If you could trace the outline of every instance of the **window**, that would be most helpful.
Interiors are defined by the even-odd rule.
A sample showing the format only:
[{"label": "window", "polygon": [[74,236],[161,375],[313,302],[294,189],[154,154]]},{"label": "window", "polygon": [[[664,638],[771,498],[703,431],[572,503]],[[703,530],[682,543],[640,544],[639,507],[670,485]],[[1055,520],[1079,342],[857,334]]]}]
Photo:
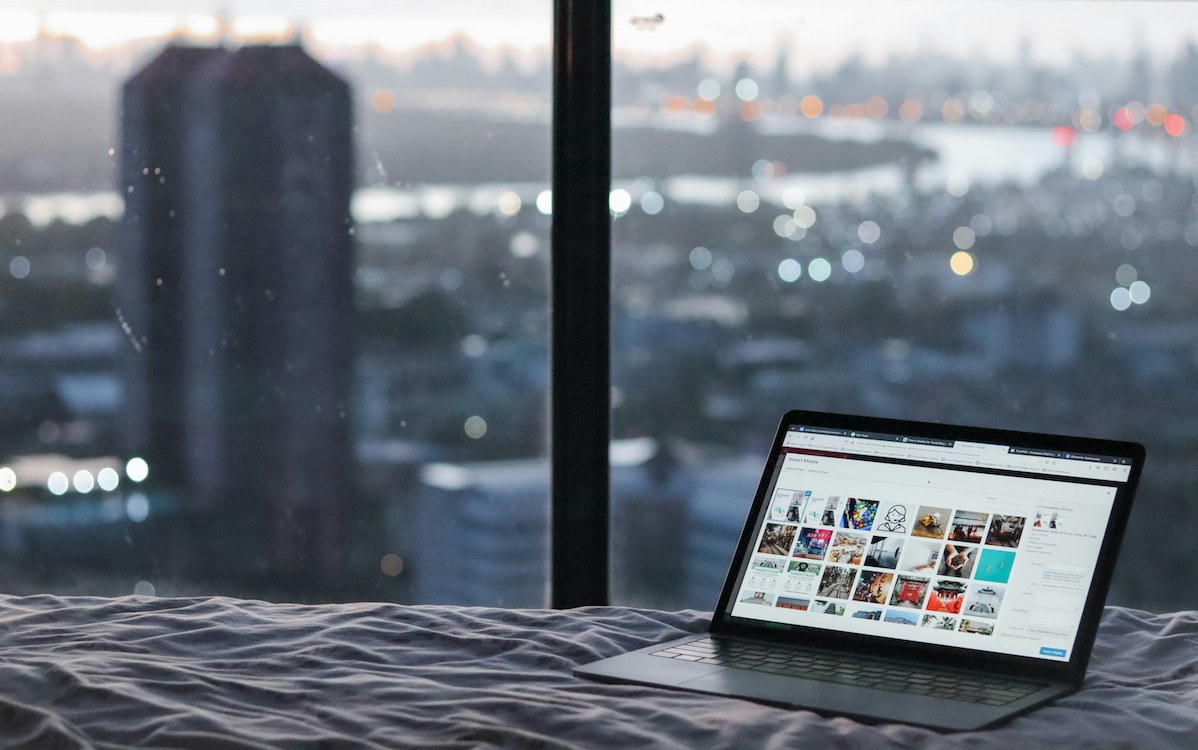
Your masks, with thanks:
[{"label": "window", "polygon": [[545,3],[498,10],[450,4],[416,10],[352,0],[294,16],[269,3],[234,1],[222,18],[195,11],[189,4],[125,3],[121,11],[97,11],[77,2],[7,3],[0,14],[0,319],[0,584],[6,592],[220,594],[308,600],[378,598],[420,602],[538,605],[546,601],[548,462],[545,452],[548,328],[551,5]]},{"label": "window", "polygon": [[792,4],[652,3],[629,0],[613,4],[613,438],[644,441],[632,480],[613,468],[613,597],[618,603],[713,607],[779,415],[793,407],[1135,439],[1146,444],[1150,458],[1110,601],[1162,611],[1195,606],[1198,588],[1165,571],[1193,571],[1195,411],[1196,313],[1189,287],[1198,257],[1198,203],[1194,167],[1198,62],[1198,9],[1189,4],[1040,2],[1030,3],[873,2]]}]

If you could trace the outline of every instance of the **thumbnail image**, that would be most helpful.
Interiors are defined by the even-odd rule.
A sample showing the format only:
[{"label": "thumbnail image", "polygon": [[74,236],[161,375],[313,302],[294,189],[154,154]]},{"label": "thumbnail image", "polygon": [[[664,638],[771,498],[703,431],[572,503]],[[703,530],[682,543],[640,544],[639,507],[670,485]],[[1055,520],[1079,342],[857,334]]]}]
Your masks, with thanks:
[{"label": "thumbnail image", "polygon": [[942,543],[938,541],[926,541],[913,539],[906,542],[901,561],[900,570],[904,572],[918,572],[930,575],[936,570],[943,547]]},{"label": "thumbnail image", "polygon": [[815,562],[809,562],[805,560],[790,560],[785,575],[782,581],[782,589],[789,594],[793,594],[810,596],[816,593],[818,583],[822,573],[822,564]]},{"label": "thumbnail image", "polygon": [[776,603],[776,608],[790,609],[794,610],[807,611],[810,605],[810,599],[804,599],[779,596]]},{"label": "thumbnail image", "polygon": [[961,621],[959,632],[971,633],[988,636],[992,635],[994,627],[991,622],[965,618]]},{"label": "thumbnail image", "polygon": [[976,580],[1006,584],[1009,579],[1015,557],[1015,552],[1008,550],[986,549],[982,551],[975,575]]},{"label": "thumbnail image", "polygon": [[980,544],[986,529],[988,514],[971,511],[958,510],[954,515],[948,536],[948,541],[963,542],[975,544]]},{"label": "thumbnail image", "polygon": [[803,527],[798,536],[798,540],[793,553],[795,557],[811,559],[823,559],[832,538],[832,530]]},{"label": "thumbnail image", "polygon": [[958,621],[956,617],[929,613],[925,613],[919,626],[937,630],[954,631],[957,629]]},{"label": "thumbnail image", "polygon": [[980,548],[958,544],[946,544],[937,569],[938,575],[960,578],[969,578],[973,570]]},{"label": "thumbnail image", "polygon": [[886,612],[884,620],[886,622],[915,626],[919,620],[919,612],[906,611],[901,609],[889,608]]},{"label": "thumbnail image", "polygon": [[941,507],[921,506],[918,511],[912,527],[912,535],[914,536],[943,539],[946,532],[946,528],[951,511],[947,508]]},{"label": "thumbnail image", "polygon": [[889,595],[894,579],[894,574],[889,572],[863,570],[859,578],[852,598],[857,601],[868,602],[876,604],[885,604]]},{"label": "thumbnail image", "polygon": [[754,604],[772,606],[774,602],[774,595],[763,591],[755,591],[747,595],[742,596],[739,603]]},{"label": "thumbnail image", "polygon": [[833,537],[827,556],[828,562],[837,562],[843,564],[860,564],[864,558],[868,537],[864,535],[837,531]]},{"label": "thumbnail image", "polygon": [[916,609],[921,608],[930,585],[930,579],[906,575],[899,575],[895,583],[890,600],[891,607],[904,607]]},{"label": "thumbnail image", "polygon": [[797,526],[777,523],[767,523],[762,536],[761,543],[757,551],[763,553],[781,555],[788,555],[793,545]]},{"label": "thumbnail image", "polygon": [[900,555],[906,538],[897,536],[873,536],[865,555],[865,564],[870,566],[893,569],[897,567]]},{"label": "thumbnail image", "polygon": [[825,614],[840,616],[844,615],[845,609],[844,603],[834,600],[815,599],[810,611]]},{"label": "thumbnail image", "polygon": [[1002,546],[1012,548],[1018,547],[1027,519],[1021,516],[1003,515],[995,515],[991,520],[985,544],[996,546]]},{"label": "thumbnail image", "polygon": [[818,593],[819,597],[828,597],[842,599],[848,599],[851,593],[853,580],[856,570],[848,567],[828,565],[825,569],[819,585]]},{"label": "thumbnail image", "polygon": [[962,581],[950,579],[938,579],[932,586],[926,605],[927,610],[933,612],[944,612],[954,614],[960,614],[963,605],[967,584]]},{"label": "thumbnail image", "polygon": [[994,619],[998,617],[1005,591],[1005,587],[997,585],[987,584],[981,585],[975,584],[966,598],[962,614],[977,617]]},{"label": "thumbnail image", "polygon": [[782,560],[766,555],[755,555],[752,560],[745,585],[755,588],[770,589],[775,589],[780,576],[786,564],[786,560]]},{"label": "thumbnail image", "polygon": [[843,528],[866,531],[871,530],[877,514],[879,501],[854,498],[848,498],[840,515],[838,526]]},{"label": "thumbnail image", "polygon": [[1062,529],[1067,524],[1063,514],[1058,510],[1050,508],[1038,508],[1035,513],[1032,525],[1035,528],[1039,528],[1051,530]]},{"label": "thumbnail image", "polygon": [[785,561],[780,561],[772,557],[760,555],[754,557],[752,561],[752,571],[757,573],[778,575],[785,565]]},{"label": "thumbnail image", "polygon": [[812,498],[808,501],[802,522],[809,525],[835,526],[838,511],[841,500],[839,496],[831,496],[825,499]]},{"label": "thumbnail image", "polygon": [[811,495],[811,491],[783,489],[777,489],[774,494],[770,507],[769,520],[797,523],[801,520],[805,504]]},{"label": "thumbnail image", "polygon": [[902,504],[884,503],[879,507],[879,515],[874,527],[873,531],[900,534],[906,534],[910,532],[911,526],[910,520],[912,512],[908,506]]},{"label": "thumbnail image", "polygon": [[852,612],[851,617],[859,619],[874,620],[879,621],[883,619],[883,609],[874,607],[859,608]]}]

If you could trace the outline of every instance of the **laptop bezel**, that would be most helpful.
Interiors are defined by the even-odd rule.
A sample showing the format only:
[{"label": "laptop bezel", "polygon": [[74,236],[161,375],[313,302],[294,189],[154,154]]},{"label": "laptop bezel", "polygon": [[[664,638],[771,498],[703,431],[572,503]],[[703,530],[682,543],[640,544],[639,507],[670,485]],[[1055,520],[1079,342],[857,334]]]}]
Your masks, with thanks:
[{"label": "laptop bezel", "polygon": [[[1133,442],[832,413],[792,410],[782,417],[711,621],[713,634],[845,650],[869,656],[924,660],[966,669],[982,669],[1077,684],[1084,678],[1145,458],[1145,447]],[[1070,451],[1131,459],[1129,478],[1116,495],[1069,660],[1062,662],[869,635],[837,632],[810,626],[783,624],[731,617],[731,604],[752,556],[748,548],[755,542],[758,523],[770,495],[787,435],[792,425],[1008,445],[1051,451]]]}]

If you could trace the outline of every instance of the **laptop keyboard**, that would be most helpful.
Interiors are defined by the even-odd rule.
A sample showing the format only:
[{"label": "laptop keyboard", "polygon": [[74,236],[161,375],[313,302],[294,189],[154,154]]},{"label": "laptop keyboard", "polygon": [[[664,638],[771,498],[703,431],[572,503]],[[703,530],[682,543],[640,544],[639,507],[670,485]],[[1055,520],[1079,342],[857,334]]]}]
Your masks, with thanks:
[{"label": "laptop keyboard", "polygon": [[764,646],[737,641],[721,641],[705,638],[654,652],[654,656],[719,665],[735,668],[870,688],[892,692],[927,695],[947,699],[990,705],[1005,705],[1037,691],[1045,685],[1018,679],[921,668],[915,665],[872,661],[864,664],[859,659],[826,652],[781,645]]}]

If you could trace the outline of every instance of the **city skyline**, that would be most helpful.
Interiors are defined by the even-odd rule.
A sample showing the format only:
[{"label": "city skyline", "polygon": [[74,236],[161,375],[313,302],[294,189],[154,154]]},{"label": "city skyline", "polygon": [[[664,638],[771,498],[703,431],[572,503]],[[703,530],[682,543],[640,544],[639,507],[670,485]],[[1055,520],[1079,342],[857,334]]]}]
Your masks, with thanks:
[{"label": "city skyline", "polygon": [[[836,65],[856,55],[873,64],[890,56],[922,51],[1014,62],[1026,54],[1039,64],[1066,66],[1078,56],[1131,58],[1143,52],[1159,60],[1177,54],[1198,30],[1198,2],[1084,2],[1056,0],[1015,5],[981,0],[963,5],[942,0],[914,0],[902,3],[861,0],[850,4],[825,2],[805,3],[799,10],[772,0],[760,0],[729,15],[719,4],[654,0],[618,0],[613,3],[613,37],[616,56],[651,63],[688,56],[700,47],[720,66],[744,59],[763,65],[784,48],[791,51],[793,73],[808,73]],[[495,10],[458,0],[433,6],[395,9],[371,0],[348,0],[336,3],[313,0],[299,5],[268,0],[176,0],[169,11],[149,0],[123,0],[98,11],[77,0],[0,1],[0,44],[33,40],[40,32],[75,37],[95,51],[181,35],[210,43],[228,32],[238,39],[280,41],[293,37],[299,28],[312,43],[333,49],[374,47],[393,52],[411,50],[448,37],[467,36],[482,46],[546,52],[551,44],[552,5],[527,0]],[[1087,23],[1077,23],[1083,11]]]}]

